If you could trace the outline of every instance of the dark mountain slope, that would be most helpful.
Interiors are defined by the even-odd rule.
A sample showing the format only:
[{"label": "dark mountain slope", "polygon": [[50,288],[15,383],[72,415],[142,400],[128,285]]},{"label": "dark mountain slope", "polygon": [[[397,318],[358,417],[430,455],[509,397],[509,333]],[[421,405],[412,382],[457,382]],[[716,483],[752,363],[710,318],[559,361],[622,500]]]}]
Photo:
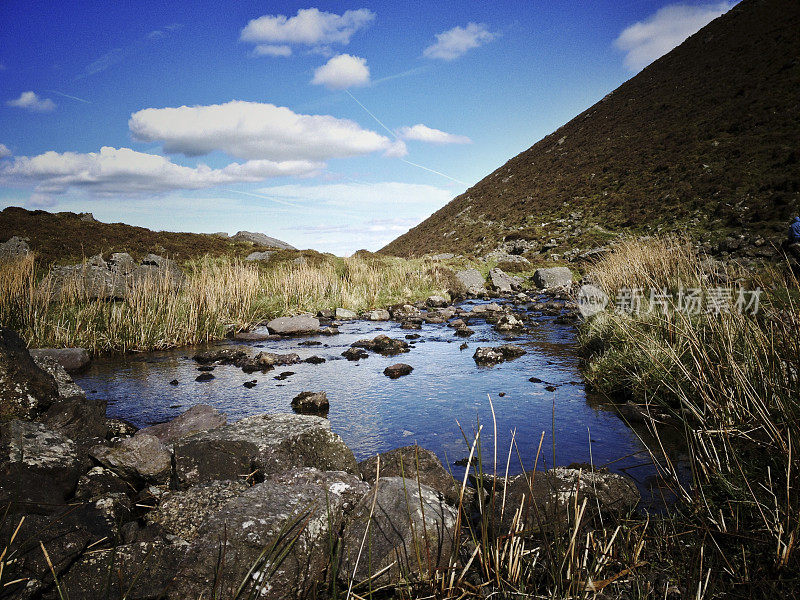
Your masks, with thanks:
[{"label": "dark mountain slope", "polygon": [[482,254],[497,247],[505,238],[534,240],[534,248],[555,236],[555,252],[598,245],[613,232],[686,229],[713,247],[729,234],[745,235],[744,243],[779,240],[791,213],[798,210],[800,185],[800,4],[797,0],[744,0],[583,113],[495,171],[413,229],[386,246],[381,252],[400,255],[446,252]]}]

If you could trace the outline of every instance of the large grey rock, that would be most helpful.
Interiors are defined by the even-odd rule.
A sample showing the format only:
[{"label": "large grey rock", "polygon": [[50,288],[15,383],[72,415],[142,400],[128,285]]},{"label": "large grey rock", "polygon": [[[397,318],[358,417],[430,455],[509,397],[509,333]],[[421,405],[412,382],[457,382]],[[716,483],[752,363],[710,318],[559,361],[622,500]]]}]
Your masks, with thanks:
[{"label": "large grey rock", "polygon": [[336,320],[342,321],[345,320],[353,320],[357,318],[357,314],[353,311],[343,308],[336,308],[334,315]]},{"label": "large grey rock", "polygon": [[569,268],[565,267],[554,267],[538,269],[534,272],[533,278],[534,284],[541,289],[548,289],[571,286],[572,282],[572,274]]},{"label": "large grey rock", "polygon": [[390,318],[390,314],[388,310],[382,309],[378,309],[367,312],[367,318],[371,321],[388,321]]},{"label": "large grey rock", "polygon": [[185,487],[212,480],[238,479],[256,471],[265,476],[302,466],[314,467],[323,470],[338,470],[354,472],[356,467],[354,456],[339,436],[331,431],[329,420],[318,416],[289,414],[274,414],[249,417],[217,429],[178,440],[173,447],[176,481],[179,486]]},{"label": "large grey rock", "polygon": [[250,261],[267,261],[276,253],[273,251],[266,251],[262,252],[253,252],[248,255],[245,260]]},{"label": "large grey rock", "polygon": [[24,342],[14,330],[0,327],[0,422],[16,418],[34,418],[43,412],[58,399],[58,387],[53,377],[37,366],[31,357]]},{"label": "large grey rock", "polygon": [[74,441],[61,434],[50,430],[42,423],[14,420],[0,426],[0,507],[14,501],[17,506],[34,512],[47,505],[57,505],[63,503],[75,487],[79,475],[77,449]]},{"label": "large grey rock", "polygon": [[26,255],[30,252],[30,248],[25,239],[18,236],[14,236],[5,242],[0,244],[0,261],[12,260]]},{"label": "large grey rock", "polygon": [[296,248],[287,243],[272,237],[266,235],[262,233],[243,231],[239,231],[235,235],[230,237],[231,240],[237,242],[248,242],[257,245],[284,249],[295,250]]},{"label": "large grey rock", "polygon": [[437,308],[442,308],[447,307],[448,303],[447,299],[439,295],[432,295],[427,298],[425,302],[428,307]]},{"label": "large grey rock", "polygon": [[100,399],[86,398],[83,394],[59,400],[49,407],[45,414],[40,417],[40,421],[55,432],[65,435],[77,443],[80,450],[84,450],[104,439],[109,431],[106,419],[106,400]]},{"label": "large grey rock", "polygon": [[[354,574],[356,582],[372,577],[375,585],[394,583],[409,579],[432,578],[435,570],[450,568],[454,545],[454,531],[457,514],[445,501],[443,496],[428,486],[418,484],[416,480],[397,477],[381,477],[376,483],[374,489],[359,502],[349,519],[342,536],[340,575],[348,578]],[[373,501],[376,507],[372,512]]]},{"label": "large grey rock", "polygon": [[489,271],[489,277],[494,290],[501,293],[509,293],[513,291],[514,283],[511,277],[506,274],[505,272],[498,268],[494,268]]},{"label": "large grey rock", "polygon": [[227,504],[251,487],[242,480],[213,481],[195,486],[185,490],[172,491],[159,501],[158,507],[148,513],[145,517],[148,523],[159,525],[163,531],[189,541],[194,540],[197,536],[198,529],[210,518],[215,515]]},{"label": "large grey rock", "polygon": [[163,597],[188,549],[188,544],[173,544],[160,540],[149,542],[137,542],[118,546],[114,548],[97,550],[82,555],[61,579],[60,584],[66,596],[72,599],[89,600],[106,600],[110,598],[124,598],[128,600],[152,600]]},{"label": "large grey rock", "polygon": [[413,371],[413,367],[407,364],[403,363],[397,363],[384,368],[383,374],[392,379],[396,379],[403,376],[408,375]]},{"label": "large grey rock", "polygon": [[300,315],[291,317],[280,317],[272,320],[267,323],[267,327],[270,333],[284,335],[298,335],[315,333],[319,331],[320,323],[318,319],[309,315]]},{"label": "large grey rock", "polygon": [[[568,525],[577,498],[577,505],[581,506],[584,499],[588,499],[587,507],[590,512],[596,511],[598,505],[601,512],[623,514],[635,508],[639,501],[640,495],[633,480],[622,475],[601,470],[558,467],[549,471],[522,474],[510,479],[503,490],[502,483],[497,490],[498,499],[495,503],[497,522],[508,530],[515,515],[522,507],[520,524],[524,524],[525,529],[533,531]],[[505,506],[500,499],[505,495]]]},{"label": "large grey rock", "polygon": [[104,466],[117,473],[124,478],[134,480],[138,479],[158,483],[164,483],[169,479],[171,467],[171,455],[169,451],[156,437],[149,435],[136,435],[123,440],[113,448],[101,445],[93,447],[89,454]]},{"label": "large grey rock", "polygon": [[442,464],[434,452],[423,448],[417,445],[410,445],[377,455],[358,463],[358,470],[362,478],[371,484],[375,482],[378,462],[380,458],[380,477],[403,477],[431,488],[442,494],[448,503],[456,507],[459,503],[460,487]]},{"label": "large grey rock", "polygon": [[456,277],[461,284],[467,289],[468,293],[475,295],[481,294],[485,292],[485,280],[482,274],[477,269],[468,269],[456,272]]},{"label": "large grey rock", "polygon": [[[230,502],[202,525],[185,558],[178,569],[174,584],[167,595],[172,600],[212,597],[211,590],[216,581],[219,598],[234,598],[240,583],[246,582],[241,596],[266,599],[311,598],[321,595],[331,551],[332,538],[339,530],[348,500],[363,495],[366,485],[351,474],[308,470],[290,472],[255,485]],[[276,559],[285,554],[281,562]]]},{"label": "large grey rock", "polygon": [[148,435],[155,437],[163,444],[168,445],[181,438],[220,427],[226,424],[227,418],[216,409],[208,405],[195,405],[187,411],[167,422],[146,427],[137,431],[135,436]]},{"label": "large grey rock", "polygon": [[57,362],[68,372],[77,372],[87,367],[90,363],[90,356],[87,350],[83,348],[40,348],[30,350],[31,356],[35,359],[41,357],[51,358]]}]

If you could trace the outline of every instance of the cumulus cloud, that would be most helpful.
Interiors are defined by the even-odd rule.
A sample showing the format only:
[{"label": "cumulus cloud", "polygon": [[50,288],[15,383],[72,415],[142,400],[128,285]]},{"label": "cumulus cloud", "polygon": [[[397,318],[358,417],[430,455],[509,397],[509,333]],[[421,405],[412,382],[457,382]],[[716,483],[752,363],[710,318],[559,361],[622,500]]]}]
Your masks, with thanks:
[{"label": "cumulus cloud", "polygon": [[292,50],[290,46],[286,45],[276,45],[260,44],[255,47],[253,51],[254,55],[259,56],[287,57],[292,55]]},{"label": "cumulus cloud", "polygon": [[35,112],[48,112],[52,111],[56,108],[56,104],[49,98],[42,98],[32,91],[27,91],[22,93],[17,99],[7,101],[6,103],[8,106],[20,108]]},{"label": "cumulus cloud", "polygon": [[342,54],[333,57],[325,64],[316,69],[311,83],[315,85],[323,85],[330,89],[338,90],[368,85],[370,81],[370,72],[365,59],[347,54]]},{"label": "cumulus cloud", "polygon": [[264,103],[233,101],[225,104],[161,109],[151,108],[132,113],[128,126],[136,139],[148,142],[162,142],[165,152],[196,156],[219,150],[237,158],[250,159],[323,161],[327,159],[363,155],[378,151],[386,152],[392,148],[393,142],[388,138],[361,127],[353,121],[326,115],[310,115],[298,114],[287,108]]},{"label": "cumulus cloud", "polygon": [[723,1],[718,3],[696,6],[677,4],[664,6],[651,16],[624,29],[614,43],[616,47],[626,53],[625,66],[632,71],[638,71],[677,46],[708,23],[731,9],[736,2]]},{"label": "cumulus cloud", "polygon": [[476,48],[495,39],[496,35],[488,30],[485,25],[471,22],[465,27],[458,26],[436,35],[436,42],[425,48],[422,55],[428,58],[446,60],[453,60],[461,56],[471,49]]},{"label": "cumulus cloud", "polygon": [[1,143],[0,144],[0,158],[4,158],[10,156],[11,156],[12,153],[10,149],[5,145]]},{"label": "cumulus cloud", "polygon": [[219,170],[203,165],[192,167],[178,165],[162,156],[138,152],[128,148],[103,147],[98,153],[48,152],[32,157],[15,157],[12,161],[0,165],[0,182],[16,185],[35,184],[35,194],[43,198],[49,195],[64,193],[71,189],[78,189],[97,195],[125,195],[150,194],[182,189],[202,189],[222,185],[246,182],[259,182],[273,177],[286,176],[305,176],[314,174],[322,168],[323,164],[306,161],[284,161],[256,160],[230,164]]},{"label": "cumulus cloud", "polygon": [[410,127],[401,127],[398,131],[398,136],[406,140],[413,140],[442,145],[447,144],[468,144],[472,142],[470,138],[466,136],[448,133],[437,129],[428,127],[423,124],[417,124]]},{"label": "cumulus cloud", "polygon": [[375,13],[367,9],[349,10],[341,15],[321,11],[317,8],[299,9],[296,16],[288,17],[284,15],[266,15],[252,20],[241,30],[240,39],[245,42],[260,44],[295,44],[315,47],[330,44],[339,44],[346,45],[357,31],[367,26],[375,17]]}]

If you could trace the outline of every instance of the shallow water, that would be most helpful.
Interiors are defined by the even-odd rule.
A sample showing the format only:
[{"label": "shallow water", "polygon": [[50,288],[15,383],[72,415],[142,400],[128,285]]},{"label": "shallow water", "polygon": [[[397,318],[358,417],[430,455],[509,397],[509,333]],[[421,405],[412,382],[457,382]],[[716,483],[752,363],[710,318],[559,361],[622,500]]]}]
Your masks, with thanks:
[{"label": "shallow water", "polygon": [[[327,360],[322,365],[303,363],[248,375],[234,365],[216,366],[211,382],[197,382],[198,364],[191,358],[199,348],[97,359],[76,381],[90,396],[107,399],[109,416],[124,418],[139,426],[165,421],[199,403],[210,404],[226,414],[230,422],[253,414],[291,411],[290,400],[302,391],[326,391],[330,404],[329,418],[333,430],[341,435],[358,460],[414,442],[433,451],[460,477],[464,470],[452,464],[470,453],[462,431],[471,443],[478,420],[482,425],[483,464],[491,470],[494,452],[491,398],[496,416],[498,472],[505,471],[514,430],[516,443],[508,468],[512,475],[533,468],[543,432],[538,468],[583,461],[632,475],[644,492],[655,471],[639,438],[616,414],[588,401],[575,350],[576,331],[573,326],[554,323],[554,317],[535,316],[534,331],[517,336],[500,334],[482,320],[472,320],[469,325],[475,332],[464,351],[459,348],[463,341],[447,325],[424,324],[421,331],[403,330],[397,322],[344,321],[338,335],[259,342],[225,342],[216,345],[255,346],[253,353],[261,349],[278,353],[296,352],[302,359],[317,355]],[[410,352],[388,358],[375,354],[355,363],[340,356],[354,341],[382,334],[405,339],[406,334],[420,334]],[[523,346],[528,354],[495,366],[477,366],[472,356],[477,347],[512,342]],[[411,374],[392,381],[382,373],[385,367],[400,361],[414,368]],[[285,370],[295,373],[281,381],[274,378]],[[255,378],[259,382],[250,390],[242,384]],[[530,383],[530,377],[540,378],[545,383]],[[321,342],[316,346],[301,345],[305,341]],[[552,393],[544,388],[548,384],[557,387]]]}]

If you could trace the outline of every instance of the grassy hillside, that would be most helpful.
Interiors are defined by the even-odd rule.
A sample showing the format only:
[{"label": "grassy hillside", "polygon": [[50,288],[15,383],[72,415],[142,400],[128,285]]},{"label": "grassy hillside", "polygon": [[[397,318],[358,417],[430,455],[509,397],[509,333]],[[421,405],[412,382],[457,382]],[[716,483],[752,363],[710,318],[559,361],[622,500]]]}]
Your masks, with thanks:
[{"label": "grassy hillside", "polygon": [[266,250],[266,248],[246,243],[236,242],[214,235],[154,231],[121,223],[103,223],[93,220],[83,220],[79,214],[69,212],[51,213],[42,210],[30,211],[17,207],[8,207],[0,212],[0,243],[14,236],[28,238],[28,244],[42,262],[63,264],[79,262],[85,257],[119,251],[128,251],[137,259],[149,253],[158,254],[181,261],[198,258],[208,254],[215,256],[243,257],[254,251]]},{"label": "grassy hillside", "polygon": [[444,252],[479,255],[497,248],[507,237],[532,240],[536,248],[527,253],[558,252],[576,248],[586,249],[604,243],[616,232],[644,233],[685,228],[713,249],[729,235],[746,237],[729,243],[733,250],[758,256],[769,254],[768,248],[783,235],[787,220],[800,204],[800,94],[800,3],[795,0],[745,0],[577,117],[514,158],[414,228],[385,247],[382,252],[404,256]]}]

